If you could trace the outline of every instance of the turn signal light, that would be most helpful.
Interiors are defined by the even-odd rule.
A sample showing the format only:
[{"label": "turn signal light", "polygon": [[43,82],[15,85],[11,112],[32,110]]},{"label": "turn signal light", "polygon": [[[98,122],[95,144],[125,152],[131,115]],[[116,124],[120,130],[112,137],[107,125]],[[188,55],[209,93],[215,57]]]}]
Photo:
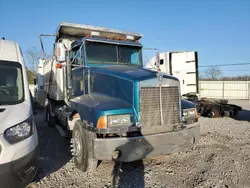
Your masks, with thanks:
[{"label": "turn signal light", "polygon": [[119,41],[120,40],[125,40],[125,38],[124,37],[120,37]]},{"label": "turn signal light", "polygon": [[97,128],[100,129],[106,129],[107,127],[107,117],[105,116],[101,116],[98,120],[97,124]]},{"label": "turn signal light", "polygon": [[199,115],[197,109],[197,105],[195,108],[195,116],[197,122],[199,118]]},{"label": "turn signal light", "polygon": [[61,49],[59,47],[57,50],[58,56],[61,56]]},{"label": "turn signal light", "polygon": [[59,63],[57,63],[56,66],[56,68],[60,69],[61,67],[62,69],[62,65]]}]

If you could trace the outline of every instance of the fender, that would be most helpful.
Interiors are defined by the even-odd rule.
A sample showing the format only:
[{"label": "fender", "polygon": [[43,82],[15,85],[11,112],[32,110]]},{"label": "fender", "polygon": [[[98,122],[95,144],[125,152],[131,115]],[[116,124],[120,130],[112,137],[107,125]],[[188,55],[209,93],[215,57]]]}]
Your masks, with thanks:
[{"label": "fender", "polygon": [[133,106],[129,103],[123,100],[97,93],[90,93],[92,94],[88,94],[81,96],[77,97],[71,100],[72,106],[72,108],[78,112],[81,118],[81,120],[87,122],[89,126],[95,129],[97,124],[98,119],[102,116],[110,115],[127,114],[135,114],[135,112]]}]

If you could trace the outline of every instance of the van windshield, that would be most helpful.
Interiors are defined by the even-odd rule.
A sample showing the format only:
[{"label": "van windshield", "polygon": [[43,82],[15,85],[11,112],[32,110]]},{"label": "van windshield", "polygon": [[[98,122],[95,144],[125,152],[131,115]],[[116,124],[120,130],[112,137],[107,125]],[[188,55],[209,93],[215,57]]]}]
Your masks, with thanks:
[{"label": "van windshield", "polygon": [[23,80],[22,67],[20,63],[7,61],[1,61],[0,59],[0,105],[11,105],[20,103],[24,101],[24,87]]}]

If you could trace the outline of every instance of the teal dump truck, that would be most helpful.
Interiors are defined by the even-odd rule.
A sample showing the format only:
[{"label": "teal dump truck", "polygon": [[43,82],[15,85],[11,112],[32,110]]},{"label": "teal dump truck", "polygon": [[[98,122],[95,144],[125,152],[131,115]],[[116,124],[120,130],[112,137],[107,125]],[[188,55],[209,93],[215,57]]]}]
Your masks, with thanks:
[{"label": "teal dump truck", "polygon": [[[144,69],[142,62],[142,45],[139,41],[143,35],[137,33],[125,32],[101,27],[62,22],[54,35],[41,35],[41,43],[43,48],[42,37],[47,36],[55,36],[54,53],[51,59],[42,59],[39,73],[42,74],[43,83],[39,88],[43,90],[45,95],[45,100],[36,98],[39,103],[44,103],[45,109],[45,119],[49,126],[54,127],[72,137],[71,142],[75,165],[84,172],[96,169],[98,161],[107,160],[113,160],[123,162],[129,162],[155,156],[171,154],[191,148],[197,143],[200,133],[200,128],[195,108],[182,109],[179,80],[175,77],[156,71]],[[188,115],[189,123],[182,121]]]}]

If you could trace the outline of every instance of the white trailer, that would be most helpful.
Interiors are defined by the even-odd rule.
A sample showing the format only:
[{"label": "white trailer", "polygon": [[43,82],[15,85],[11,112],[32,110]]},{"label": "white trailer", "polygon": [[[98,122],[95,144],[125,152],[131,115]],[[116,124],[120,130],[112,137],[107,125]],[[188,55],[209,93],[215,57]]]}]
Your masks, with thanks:
[{"label": "white trailer", "polygon": [[36,76],[35,83],[34,98],[37,103],[38,104],[42,107],[44,107],[45,102],[45,98],[44,81],[44,69],[43,65],[45,62],[45,60],[43,59],[39,59],[39,63]]},{"label": "white trailer", "polygon": [[[165,73],[172,75],[178,78],[180,82],[181,90],[181,94],[184,95],[190,93],[197,95],[199,94],[198,81],[198,53],[195,51],[178,51],[176,52],[167,52],[161,53],[159,54],[160,64],[160,70]],[[154,55],[154,57],[149,60],[151,61],[145,62],[144,63],[144,67],[150,69],[157,69],[156,61],[156,57]]]}]

